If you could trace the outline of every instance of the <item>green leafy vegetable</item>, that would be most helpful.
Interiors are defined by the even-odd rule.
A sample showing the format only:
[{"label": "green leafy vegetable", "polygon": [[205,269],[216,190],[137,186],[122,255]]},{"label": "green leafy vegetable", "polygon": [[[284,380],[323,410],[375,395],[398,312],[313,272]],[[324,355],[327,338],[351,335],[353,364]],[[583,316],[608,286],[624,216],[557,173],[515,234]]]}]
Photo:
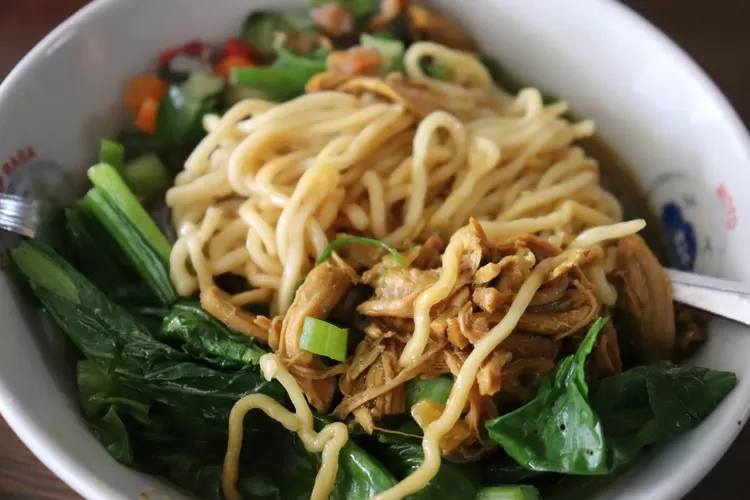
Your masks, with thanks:
[{"label": "green leafy vegetable", "polygon": [[346,8],[352,15],[355,19],[360,20],[374,14],[379,9],[379,2],[374,0],[312,0],[312,4],[314,7],[329,3],[336,3]]},{"label": "green leafy vegetable", "polygon": [[[473,466],[453,463],[443,460],[437,474],[423,490],[409,497],[413,499],[423,499],[474,498],[479,490],[480,476],[479,470]],[[425,461],[420,440],[400,435],[376,432],[377,442],[373,444],[372,448],[374,455],[386,465],[401,480],[415,471]]]},{"label": "green leafy vegetable", "polygon": [[273,42],[273,47],[276,54],[276,59],[273,66],[280,68],[296,68],[316,73],[326,72],[327,67],[326,61],[330,51],[323,47],[319,47],[309,54],[304,56],[296,53],[286,47],[285,44],[286,37],[279,37]]},{"label": "green leafy vegetable", "polygon": [[267,95],[268,99],[278,102],[283,102],[304,94],[307,81],[320,72],[317,68],[295,67],[234,67],[230,73],[230,84],[239,87],[249,87],[257,89]]},{"label": "green leafy vegetable", "polygon": [[109,165],[101,163],[90,168],[88,172],[88,176],[92,183],[101,190],[124,217],[129,220],[134,228],[141,233],[148,245],[152,247],[161,259],[168,262],[171,251],[171,246],[166,238],[159,230],[155,223],[127,186],[115,169]]},{"label": "green leafy vegetable", "polygon": [[401,71],[403,68],[403,60],[405,49],[404,43],[402,41],[392,38],[380,36],[375,36],[362,32],[360,40],[360,45],[365,48],[369,48],[376,49],[386,62],[385,71]]},{"label": "green leafy vegetable", "polygon": [[223,84],[213,76],[196,71],[191,73],[189,78],[182,86],[172,85],[159,104],[156,121],[156,137],[165,143],[167,147],[177,151],[190,150],[197,144],[204,134],[202,123],[203,116],[215,110]]},{"label": "green leafy vegetable", "polygon": [[150,288],[161,304],[168,305],[174,302],[178,297],[170,277],[168,260],[163,259],[145,239],[142,231],[138,231],[132,224],[130,219],[125,217],[101,188],[95,187],[86,194],[84,201],[87,207],[108,230],[144,281]]},{"label": "green leafy vegetable", "polygon": [[303,328],[300,339],[300,347],[305,350],[312,353],[328,357],[338,361],[345,361],[347,356],[348,338],[348,330],[344,328],[343,329],[325,321],[311,317],[306,317],[304,321]]},{"label": "green leafy vegetable", "polygon": [[107,163],[119,171],[124,166],[125,156],[125,150],[124,146],[114,141],[102,139],[100,145],[99,163]]},{"label": "green leafy vegetable", "polygon": [[183,353],[157,340],[123,308],[113,303],[83,276],[48,247],[38,243],[26,241],[10,253],[12,258],[29,281],[32,289],[61,328],[88,359],[120,383],[180,414],[187,425],[192,421],[201,423],[193,428],[224,432],[229,411],[236,401],[247,394],[264,393],[282,402],[285,398],[284,390],[278,383],[266,381],[257,370],[248,368],[231,372],[225,372],[193,362]]},{"label": "green leafy vegetable", "polygon": [[712,412],[737,383],[736,374],[697,367],[667,364],[659,364],[636,367],[621,374],[602,379],[591,398],[591,404],[601,420],[612,451],[611,468],[615,468],[630,461],[647,446],[671,439],[694,428]]},{"label": "green leafy vegetable", "polygon": [[261,11],[252,13],[246,18],[242,30],[243,38],[259,51],[264,58],[270,58],[275,55],[274,44],[276,33],[285,33],[305,31],[315,31],[309,17],[307,10],[292,11],[281,12],[267,12]]},{"label": "green leafy vegetable", "polygon": [[315,262],[315,266],[319,265],[329,259],[335,250],[343,246],[354,244],[361,244],[375,246],[382,248],[389,252],[397,263],[402,266],[406,265],[405,261],[398,251],[381,241],[374,239],[362,237],[344,237],[333,241],[327,245]]},{"label": "green leafy vegetable", "polygon": [[171,180],[166,168],[159,156],[152,153],[144,155],[129,163],[123,170],[123,175],[124,179],[128,185],[136,195],[144,197],[149,197],[157,195],[163,192],[169,187]]},{"label": "green leafy vegetable", "polygon": [[418,379],[413,379],[407,382],[405,387],[407,404],[407,409],[412,407],[420,401],[428,399],[445,406],[453,386],[453,378],[449,376],[441,376],[435,378],[426,380]]},{"label": "green leafy vegetable", "polygon": [[607,452],[603,431],[599,419],[588,404],[588,387],[585,380],[584,369],[585,360],[592,349],[597,335],[608,319],[600,318],[592,326],[575,354],[561,360],[552,374],[541,385],[535,398],[517,410],[488,421],[485,424],[491,438],[500,444],[510,456],[523,466],[533,470],[574,474],[603,474],[608,471]]},{"label": "green leafy vegetable", "polygon": [[[693,428],[711,413],[736,384],[735,374],[701,368],[668,364],[641,366],[603,380],[595,388],[588,402],[588,387],[584,378],[584,363],[605,320],[600,318],[591,328],[575,355],[562,359],[554,371],[542,385],[534,399],[515,411],[484,423],[489,433],[520,466],[534,471],[581,475],[608,475],[633,461],[646,447],[672,438]],[[510,473],[501,469],[495,475],[506,481]],[[566,489],[575,488],[575,482],[567,481]]]},{"label": "green leafy vegetable", "polygon": [[497,486],[484,488],[480,490],[476,497],[476,500],[539,500],[540,498],[539,491],[532,486],[522,485],[514,485],[512,486]]},{"label": "green leafy vegetable", "polygon": [[182,350],[194,358],[206,360],[210,364],[223,368],[241,368],[249,364],[257,365],[259,358],[267,352],[262,348],[251,338],[238,332],[233,331],[205,311],[198,303],[182,302],[174,305],[171,312],[164,320],[158,335],[159,340],[170,343],[175,341],[179,343]]}]

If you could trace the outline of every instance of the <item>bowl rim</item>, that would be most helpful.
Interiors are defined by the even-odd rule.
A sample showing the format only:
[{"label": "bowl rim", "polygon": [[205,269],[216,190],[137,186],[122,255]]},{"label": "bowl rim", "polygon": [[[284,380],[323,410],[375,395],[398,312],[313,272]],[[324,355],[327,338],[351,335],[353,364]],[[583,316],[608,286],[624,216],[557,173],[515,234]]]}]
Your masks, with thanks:
[{"label": "bowl rim", "polygon": [[[40,461],[71,488],[85,498],[122,498],[121,493],[83,468],[77,467],[74,459],[53,439],[45,435],[44,431],[28,413],[16,401],[15,394],[0,377],[0,413],[13,431]],[[727,124],[746,154],[750,159],[750,135],[740,116],[724,94],[698,63],[675,42],[658,28],[628,6],[614,0],[602,0],[602,4],[616,17],[627,18],[651,38],[651,43],[669,55],[696,79],[702,92],[706,93],[719,108],[720,113],[727,119]],[[68,32],[78,25],[86,24],[99,13],[124,0],[94,0],[79,9],[40,40],[12,69],[0,84],[0,100],[15,87],[20,84],[37,59],[67,38]],[[745,425],[750,415],[750,389],[743,399],[742,425],[733,426],[724,433],[722,441],[704,444],[702,466],[699,470],[683,470],[678,477],[664,479],[672,485],[661,490],[671,498],[679,498],[691,491],[714,467],[732,444]]]}]

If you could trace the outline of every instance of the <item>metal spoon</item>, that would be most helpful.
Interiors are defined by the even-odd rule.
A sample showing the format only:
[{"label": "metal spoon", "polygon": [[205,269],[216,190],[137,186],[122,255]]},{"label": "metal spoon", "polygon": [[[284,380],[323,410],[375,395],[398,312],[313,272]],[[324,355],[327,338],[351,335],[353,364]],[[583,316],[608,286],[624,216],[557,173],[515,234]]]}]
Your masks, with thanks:
[{"label": "metal spoon", "polygon": [[671,269],[665,269],[672,279],[674,300],[679,302],[710,313],[745,324],[750,326],[750,286],[742,283]]}]

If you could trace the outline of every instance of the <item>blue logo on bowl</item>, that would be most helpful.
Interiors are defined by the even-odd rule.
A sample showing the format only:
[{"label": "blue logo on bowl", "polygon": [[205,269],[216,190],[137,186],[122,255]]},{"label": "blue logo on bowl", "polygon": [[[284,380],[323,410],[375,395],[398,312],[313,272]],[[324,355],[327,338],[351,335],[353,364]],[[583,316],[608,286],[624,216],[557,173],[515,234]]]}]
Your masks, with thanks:
[{"label": "blue logo on bowl", "polygon": [[668,239],[668,246],[673,264],[680,269],[690,271],[694,268],[697,257],[698,248],[696,235],[694,227],[684,216],[681,207],[674,202],[669,202],[662,206],[660,218],[662,228]]}]

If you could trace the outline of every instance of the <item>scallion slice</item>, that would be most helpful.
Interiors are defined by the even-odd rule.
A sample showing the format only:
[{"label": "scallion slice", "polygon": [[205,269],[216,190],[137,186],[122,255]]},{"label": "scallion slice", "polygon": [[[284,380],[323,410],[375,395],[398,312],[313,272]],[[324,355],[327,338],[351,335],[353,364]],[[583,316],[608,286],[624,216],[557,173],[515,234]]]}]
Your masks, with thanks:
[{"label": "scallion slice", "polygon": [[332,324],[325,321],[310,317],[306,317],[304,321],[302,334],[300,340],[300,346],[303,350],[330,358],[341,362],[345,361],[347,357],[348,337],[348,330],[340,328]]},{"label": "scallion slice", "polygon": [[384,242],[374,239],[363,237],[353,237],[346,237],[335,240],[328,244],[315,262],[315,266],[319,265],[329,259],[333,251],[343,246],[354,244],[362,244],[380,247],[389,252],[397,263],[402,266],[407,265],[399,252]]}]

